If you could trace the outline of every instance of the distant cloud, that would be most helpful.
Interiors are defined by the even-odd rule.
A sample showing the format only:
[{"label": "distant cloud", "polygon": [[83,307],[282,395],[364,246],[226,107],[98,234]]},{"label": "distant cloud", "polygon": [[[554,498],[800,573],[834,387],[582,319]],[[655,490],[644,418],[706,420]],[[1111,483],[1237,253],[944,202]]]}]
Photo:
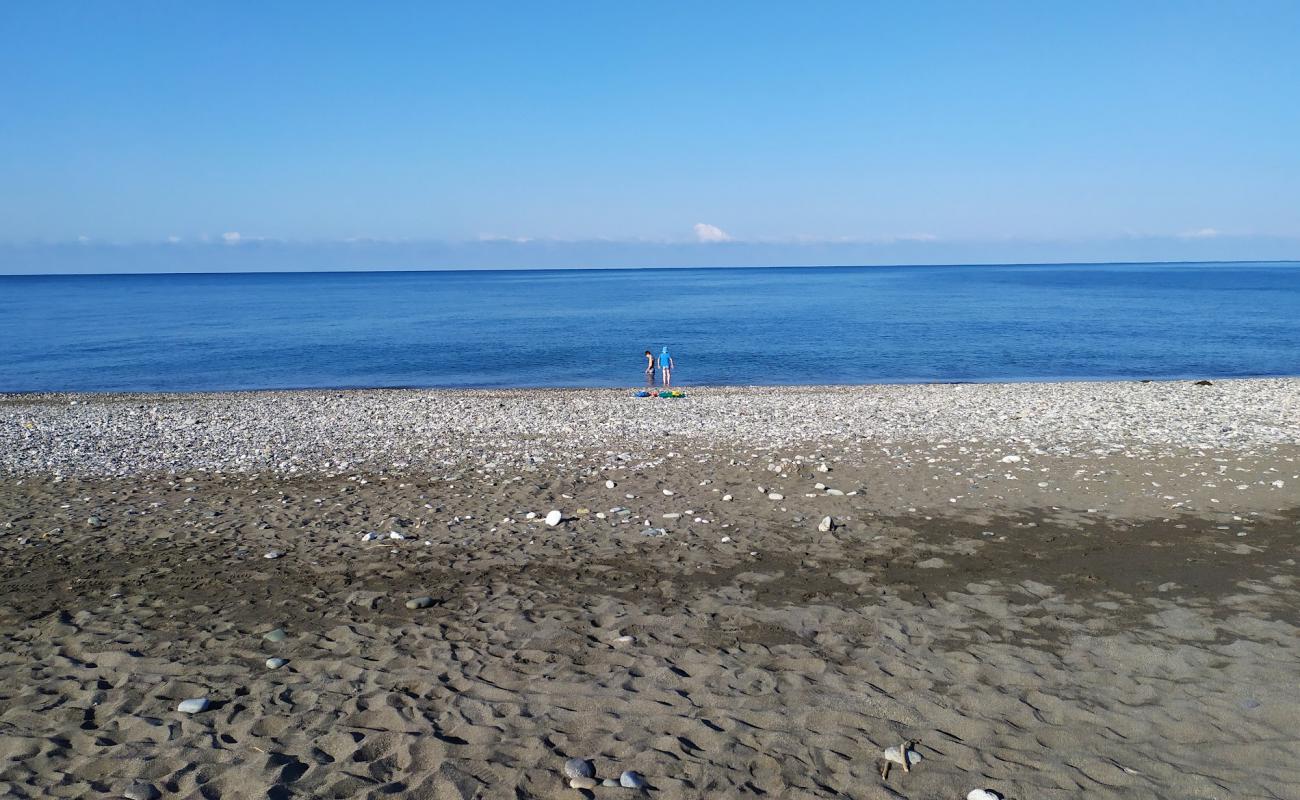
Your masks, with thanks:
[{"label": "distant cloud", "polygon": [[1179,234],[1180,238],[1200,239],[1213,238],[1223,235],[1219,230],[1207,227],[1187,231]]},{"label": "distant cloud", "polygon": [[222,240],[228,244],[238,244],[243,238],[239,232],[227,232],[222,234]]},{"label": "distant cloud", "polygon": [[697,223],[692,227],[697,241],[707,243],[727,242],[732,241],[732,237],[723,230],[715,225],[704,223]]}]

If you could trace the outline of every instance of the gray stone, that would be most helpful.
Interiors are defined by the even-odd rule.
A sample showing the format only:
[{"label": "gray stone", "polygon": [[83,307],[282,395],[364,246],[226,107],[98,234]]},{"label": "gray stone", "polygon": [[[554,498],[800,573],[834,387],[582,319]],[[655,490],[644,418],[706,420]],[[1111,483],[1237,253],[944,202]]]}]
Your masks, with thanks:
[{"label": "gray stone", "polygon": [[639,789],[646,788],[647,784],[645,778],[638,772],[631,770],[627,770],[622,773],[619,780],[621,786],[626,788]]},{"label": "gray stone", "polygon": [[406,608],[414,610],[428,608],[433,606],[434,602],[432,598],[428,596],[422,596],[408,600],[405,604]]},{"label": "gray stone", "polygon": [[593,789],[599,785],[596,779],[589,777],[572,778],[569,782],[569,787],[576,789]]},{"label": "gray stone", "polygon": [[607,787],[618,787],[621,785],[618,780],[611,778],[605,778],[601,783],[602,786]]},{"label": "gray stone", "polygon": [[161,797],[161,793],[152,783],[138,781],[134,782],[123,792],[122,797],[126,800],[157,800]]},{"label": "gray stone", "polygon": [[86,525],[93,529],[101,529],[107,526],[107,522],[98,516],[92,516],[87,519]]},{"label": "gray stone", "polygon": [[264,634],[263,639],[273,643],[283,642],[287,637],[287,633],[282,628],[277,628]]},{"label": "gray stone", "polygon": [[273,657],[266,660],[265,665],[268,669],[275,670],[287,664],[289,660],[278,657]]},{"label": "gray stone", "polygon": [[594,764],[589,760],[578,758],[570,758],[564,763],[563,771],[566,777],[571,779],[580,778],[593,778],[595,774]]},{"label": "gray stone", "polygon": [[210,706],[209,698],[203,697],[198,698],[188,699],[178,704],[177,709],[178,711],[189,714],[199,713],[207,710]]},{"label": "gray stone", "polygon": [[283,554],[281,552],[272,550],[266,553],[264,556],[265,559],[269,559],[271,560],[280,558]]}]

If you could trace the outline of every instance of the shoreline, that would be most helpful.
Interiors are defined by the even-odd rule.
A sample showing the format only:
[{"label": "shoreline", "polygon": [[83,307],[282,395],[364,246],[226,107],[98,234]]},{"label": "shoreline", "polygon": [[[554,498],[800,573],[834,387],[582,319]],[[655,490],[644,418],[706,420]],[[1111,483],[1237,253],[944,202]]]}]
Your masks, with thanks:
[{"label": "shoreline", "polygon": [[[179,390],[60,390],[0,391],[0,401],[75,399],[186,398],[192,397],[261,394],[354,392],[429,392],[452,393],[532,392],[635,392],[644,387],[631,381],[622,385],[597,384],[587,385],[521,385],[499,386],[482,385],[448,386],[437,385],[351,386],[301,386]],[[1045,386],[1087,384],[1166,384],[1195,383],[1203,380],[1226,383],[1244,381],[1300,381],[1300,373],[1252,374],[1233,375],[1185,375],[1150,377],[1089,377],[1001,378],[987,380],[895,379],[856,383],[802,383],[696,384],[674,385],[673,389],[711,391],[804,390],[823,391],[922,386]]]}]

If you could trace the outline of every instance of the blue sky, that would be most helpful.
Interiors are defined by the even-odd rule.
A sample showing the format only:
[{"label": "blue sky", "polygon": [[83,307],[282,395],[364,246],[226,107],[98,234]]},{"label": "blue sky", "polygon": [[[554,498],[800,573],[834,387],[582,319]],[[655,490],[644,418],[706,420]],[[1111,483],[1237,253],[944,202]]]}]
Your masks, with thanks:
[{"label": "blue sky", "polygon": [[0,272],[222,269],[940,262],[1300,258],[1300,2],[746,3],[592,2],[447,3],[13,2],[0,7]]}]

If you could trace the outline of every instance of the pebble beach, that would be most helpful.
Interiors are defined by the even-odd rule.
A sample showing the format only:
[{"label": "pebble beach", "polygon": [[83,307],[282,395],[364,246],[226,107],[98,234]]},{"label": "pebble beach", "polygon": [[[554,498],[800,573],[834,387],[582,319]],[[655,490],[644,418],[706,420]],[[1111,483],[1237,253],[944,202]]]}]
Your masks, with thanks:
[{"label": "pebble beach", "polygon": [[1292,798],[1300,781],[1300,585],[1300,378],[1153,382],[694,388],[681,399],[637,398],[618,390],[386,390],[0,396],[0,797],[365,798],[737,797],[828,798]]}]

